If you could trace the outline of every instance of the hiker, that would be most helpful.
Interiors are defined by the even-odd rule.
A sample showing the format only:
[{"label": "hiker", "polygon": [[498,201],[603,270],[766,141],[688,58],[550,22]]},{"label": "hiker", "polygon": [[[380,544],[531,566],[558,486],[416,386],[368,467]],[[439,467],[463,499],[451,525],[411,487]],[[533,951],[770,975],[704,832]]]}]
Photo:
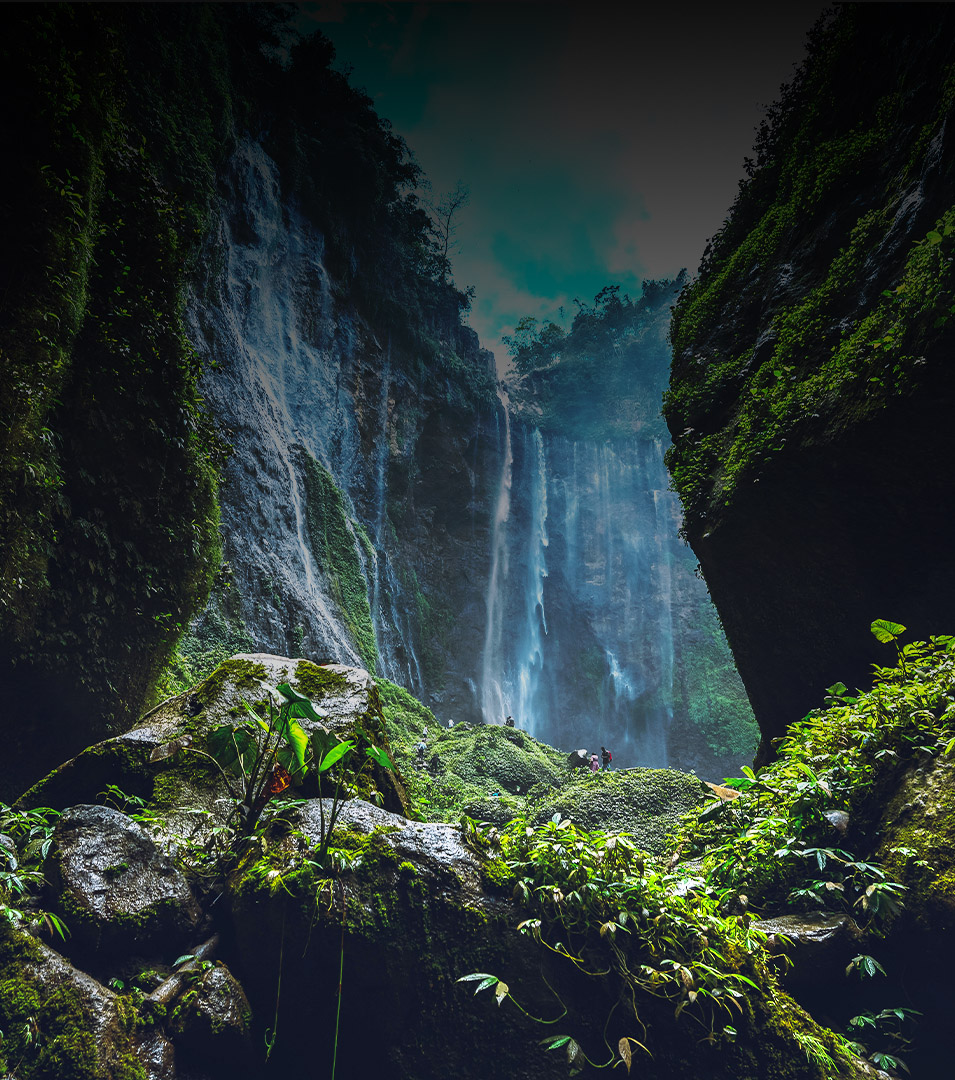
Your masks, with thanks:
[{"label": "hiker", "polygon": [[425,756],[427,749],[427,744],[423,736],[416,746],[417,754],[417,768],[423,768],[425,764]]},{"label": "hiker", "polygon": [[595,774],[599,771],[600,767],[598,760],[597,754],[595,753],[591,755],[590,762],[590,769],[593,774]]},{"label": "hiker", "polygon": [[604,747],[601,747],[601,754],[602,766],[604,770],[609,769],[612,759],[612,753]]},{"label": "hiker", "polygon": [[512,716],[508,715],[505,720],[504,725],[512,728],[515,726],[514,721]]}]

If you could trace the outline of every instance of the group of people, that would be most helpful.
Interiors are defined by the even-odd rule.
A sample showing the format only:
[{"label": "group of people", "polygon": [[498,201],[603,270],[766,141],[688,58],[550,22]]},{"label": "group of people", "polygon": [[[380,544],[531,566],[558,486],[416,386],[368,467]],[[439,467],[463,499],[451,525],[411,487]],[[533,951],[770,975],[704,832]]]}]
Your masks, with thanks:
[{"label": "group of people", "polygon": [[585,748],[571,751],[567,758],[570,769],[588,769],[593,773],[609,769],[613,760],[611,752],[605,747],[601,747],[601,752],[599,756],[595,753],[589,753]]},{"label": "group of people", "polygon": [[598,763],[598,756],[594,752],[590,757],[590,768],[591,772],[596,773],[602,769],[605,770],[609,769],[612,761],[612,753],[605,747],[601,747],[600,761]]}]

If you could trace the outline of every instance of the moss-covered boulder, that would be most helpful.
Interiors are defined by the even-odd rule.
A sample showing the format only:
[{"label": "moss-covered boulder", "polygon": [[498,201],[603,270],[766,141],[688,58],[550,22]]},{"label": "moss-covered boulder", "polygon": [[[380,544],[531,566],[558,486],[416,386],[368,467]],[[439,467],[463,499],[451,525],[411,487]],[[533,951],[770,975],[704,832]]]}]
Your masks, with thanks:
[{"label": "moss-covered boulder", "polygon": [[[721,1080],[821,1080],[823,1073],[809,1053],[834,1047],[833,1040],[784,994],[771,986],[741,996],[733,1032],[697,1039],[692,1021],[674,1018],[673,1002],[664,995],[642,993],[630,1000],[620,1000],[616,982],[583,973],[578,965],[516,928],[529,914],[494,873],[495,858],[465,844],[460,830],[445,823],[411,822],[354,799],[339,818],[339,840],[361,857],[333,880],[313,875],[306,854],[319,838],[322,816],[315,801],[306,802],[269,840],[263,854],[237,871],[230,894],[235,940],[244,961],[244,982],[257,1015],[277,1018],[279,1034],[272,1063],[292,1071],[306,1053],[322,1069],[337,1055],[336,1076],[349,1080],[367,1076],[370,1063],[396,1080],[526,1078],[556,1080],[567,1075],[567,1053],[545,1053],[540,1044],[543,1038],[569,1033],[594,1063],[612,1062],[622,1036],[640,1038],[653,1057],[634,1047],[634,1062],[642,1075],[660,1080],[696,1075]],[[611,955],[608,941],[595,931],[580,966],[598,966]],[[486,972],[501,980],[475,999],[475,982],[459,983],[463,975]],[[845,1077],[866,1075],[863,1066],[845,1062]],[[750,959],[729,960],[754,975]]]},{"label": "moss-covered boulder", "polygon": [[872,685],[865,629],[873,618],[900,619],[921,637],[948,628],[955,595],[955,568],[949,546],[952,516],[949,427],[954,393],[955,295],[955,130],[952,125],[954,12],[950,5],[846,4],[830,9],[812,34],[807,60],[770,110],[732,211],[706,250],[698,275],[681,295],[672,319],[673,367],[664,410],[675,443],[667,461],[684,506],[686,536],[698,557],[764,738],[763,761],[791,718],[806,715],[825,688],[840,680],[852,688]]},{"label": "moss-covered boulder", "polygon": [[661,854],[669,848],[682,816],[701,805],[708,794],[708,787],[694,775],[666,769],[631,769],[618,772],[611,771],[582,775],[577,773],[560,788],[545,790],[529,805],[529,819],[540,824],[557,813],[585,829],[632,833],[638,846],[651,853]]},{"label": "moss-covered boulder", "polygon": [[[249,719],[246,704],[267,715],[269,703],[278,704],[282,699],[277,687],[285,682],[312,702],[326,728],[340,738],[354,740],[359,747],[372,744],[389,752],[388,734],[374,681],[364,670],[260,654],[238,654],[219,666],[208,678],[191,690],[163,702],[144,717],[136,729],[91,747],[56,769],[21,797],[23,805],[60,807],[130,797],[149,805],[165,824],[190,832],[196,827],[198,810],[220,819],[230,806],[221,775],[210,760],[189,750],[207,751],[207,734],[222,724],[236,725]],[[391,809],[404,813],[407,799],[399,775],[372,763],[361,775],[362,794]],[[164,757],[165,748],[188,744],[188,748]],[[304,717],[300,722],[308,733],[317,725]]]},{"label": "moss-covered boulder", "polygon": [[0,1073],[23,1080],[175,1080],[173,1046],[157,1028],[141,1024],[132,997],[119,995],[76,968],[55,951],[0,919],[0,1052]]},{"label": "moss-covered boulder", "polygon": [[875,854],[893,878],[907,887],[905,917],[926,933],[951,935],[955,930],[955,753],[937,757],[924,756],[922,760],[909,769],[886,803],[879,827],[880,840]]},{"label": "moss-covered boulder", "polygon": [[211,1066],[214,1074],[226,1072],[231,1076],[244,1076],[255,1055],[250,1033],[251,1011],[247,998],[241,985],[225,964],[210,964],[207,968],[199,970],[184,994],[179,998],[169,1015],[169,1026],[174,1035],[178,1060],[185,1065],[207,1069]]},{"label": "moss-covered boulder", "polygon": [[524,796],[534,787],[560,787],[568,774],[563,754],[518,728],[460,723],[448,728],[438,722],[433,713],[400,687],[379,678],[379,692],[396,763],[404,779],[411,811],[423,819],[457,821],[463,811],[473,818],[498,823],[513,818],[524,809]]}]

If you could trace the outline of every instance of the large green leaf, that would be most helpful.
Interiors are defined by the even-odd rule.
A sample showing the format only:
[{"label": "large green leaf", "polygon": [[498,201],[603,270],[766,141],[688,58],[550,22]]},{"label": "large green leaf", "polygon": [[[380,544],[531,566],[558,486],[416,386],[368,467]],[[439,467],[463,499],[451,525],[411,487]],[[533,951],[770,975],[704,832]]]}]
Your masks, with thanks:
[{"label": "large green leaf", "polygon": [[246,725],[235,727],[228,725],[220,725],[209,734],[207,742],[210,753],[223,769],[228,769],[236,773],[244,772],[249,775],[259,750],[259,743],[253,730]]},{"label": "large green leaf", "polygon": [[394,767],[387,753],[381,749],[372,745],[366,748],[366,754],[382,768],[393,770]]},{"label": "large green leaf", "polygon": [[299,724],[293,719],[288,719],[283,734],[288,748],[292,755],[294,766],[285,765],[295,781],[300,780],[305,771],[305,765],[306,753],[310,745],[309,737]]},{"label": "large green leaf", "polygon": [[349,752],[353,749],[355,744],[349,741],[339,743],[331,748],[318,762],[317,768],[319,772],[323,772],[327,770]]},{"label": "large green leaf", "polygon": [[282,709],[284,715],[308,719],[319,723],[323,715],[320,710],[316,710],[312,703],[308,698],[294,690],[288,682],[277,685],[277,691],[287,700]]},{"label": "large green leaf", "polygon": [[342,740],[335,734],[329,731],[325,727],[321,727],[311,733],[311,742],[315,763],[320,762],[329,751],[334,747],[340,744]]},{"label": "large green leaf", "polygon": [[905,631],[907,627],[891,621],[878,619],[873,621],[870,628],[875,637],[882,643],[890,643]]}]

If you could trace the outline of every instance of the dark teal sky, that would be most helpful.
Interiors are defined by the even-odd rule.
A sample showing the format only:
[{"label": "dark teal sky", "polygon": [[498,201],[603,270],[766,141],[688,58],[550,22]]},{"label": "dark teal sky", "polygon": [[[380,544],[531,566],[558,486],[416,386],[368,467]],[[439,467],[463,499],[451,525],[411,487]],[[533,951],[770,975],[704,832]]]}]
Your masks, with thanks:
[{"label": "dark teal sky", "polygon": [[803,55],[806,32],[826,4],[817,1],[780,4],[615,4],[487,3],[305,3],[302,22],[320,27],[336,45],[339,66],[351,66],[353,84],[364,89],[410,147],[430,180],[436,199],[462,181],[470,187],[470,204],[460,217],[453,271],[458,285],[477,288],[471,321],[485,345],[504,358],[500,339],[522,316],[557,317],[560,307],[571,317],[576,297],[589,302],[605,284],[618,284],[635,296],[644,277],[674,276],[682,267],[695,270],[706,241],[719,227],[733,199],[763,111]]}]

